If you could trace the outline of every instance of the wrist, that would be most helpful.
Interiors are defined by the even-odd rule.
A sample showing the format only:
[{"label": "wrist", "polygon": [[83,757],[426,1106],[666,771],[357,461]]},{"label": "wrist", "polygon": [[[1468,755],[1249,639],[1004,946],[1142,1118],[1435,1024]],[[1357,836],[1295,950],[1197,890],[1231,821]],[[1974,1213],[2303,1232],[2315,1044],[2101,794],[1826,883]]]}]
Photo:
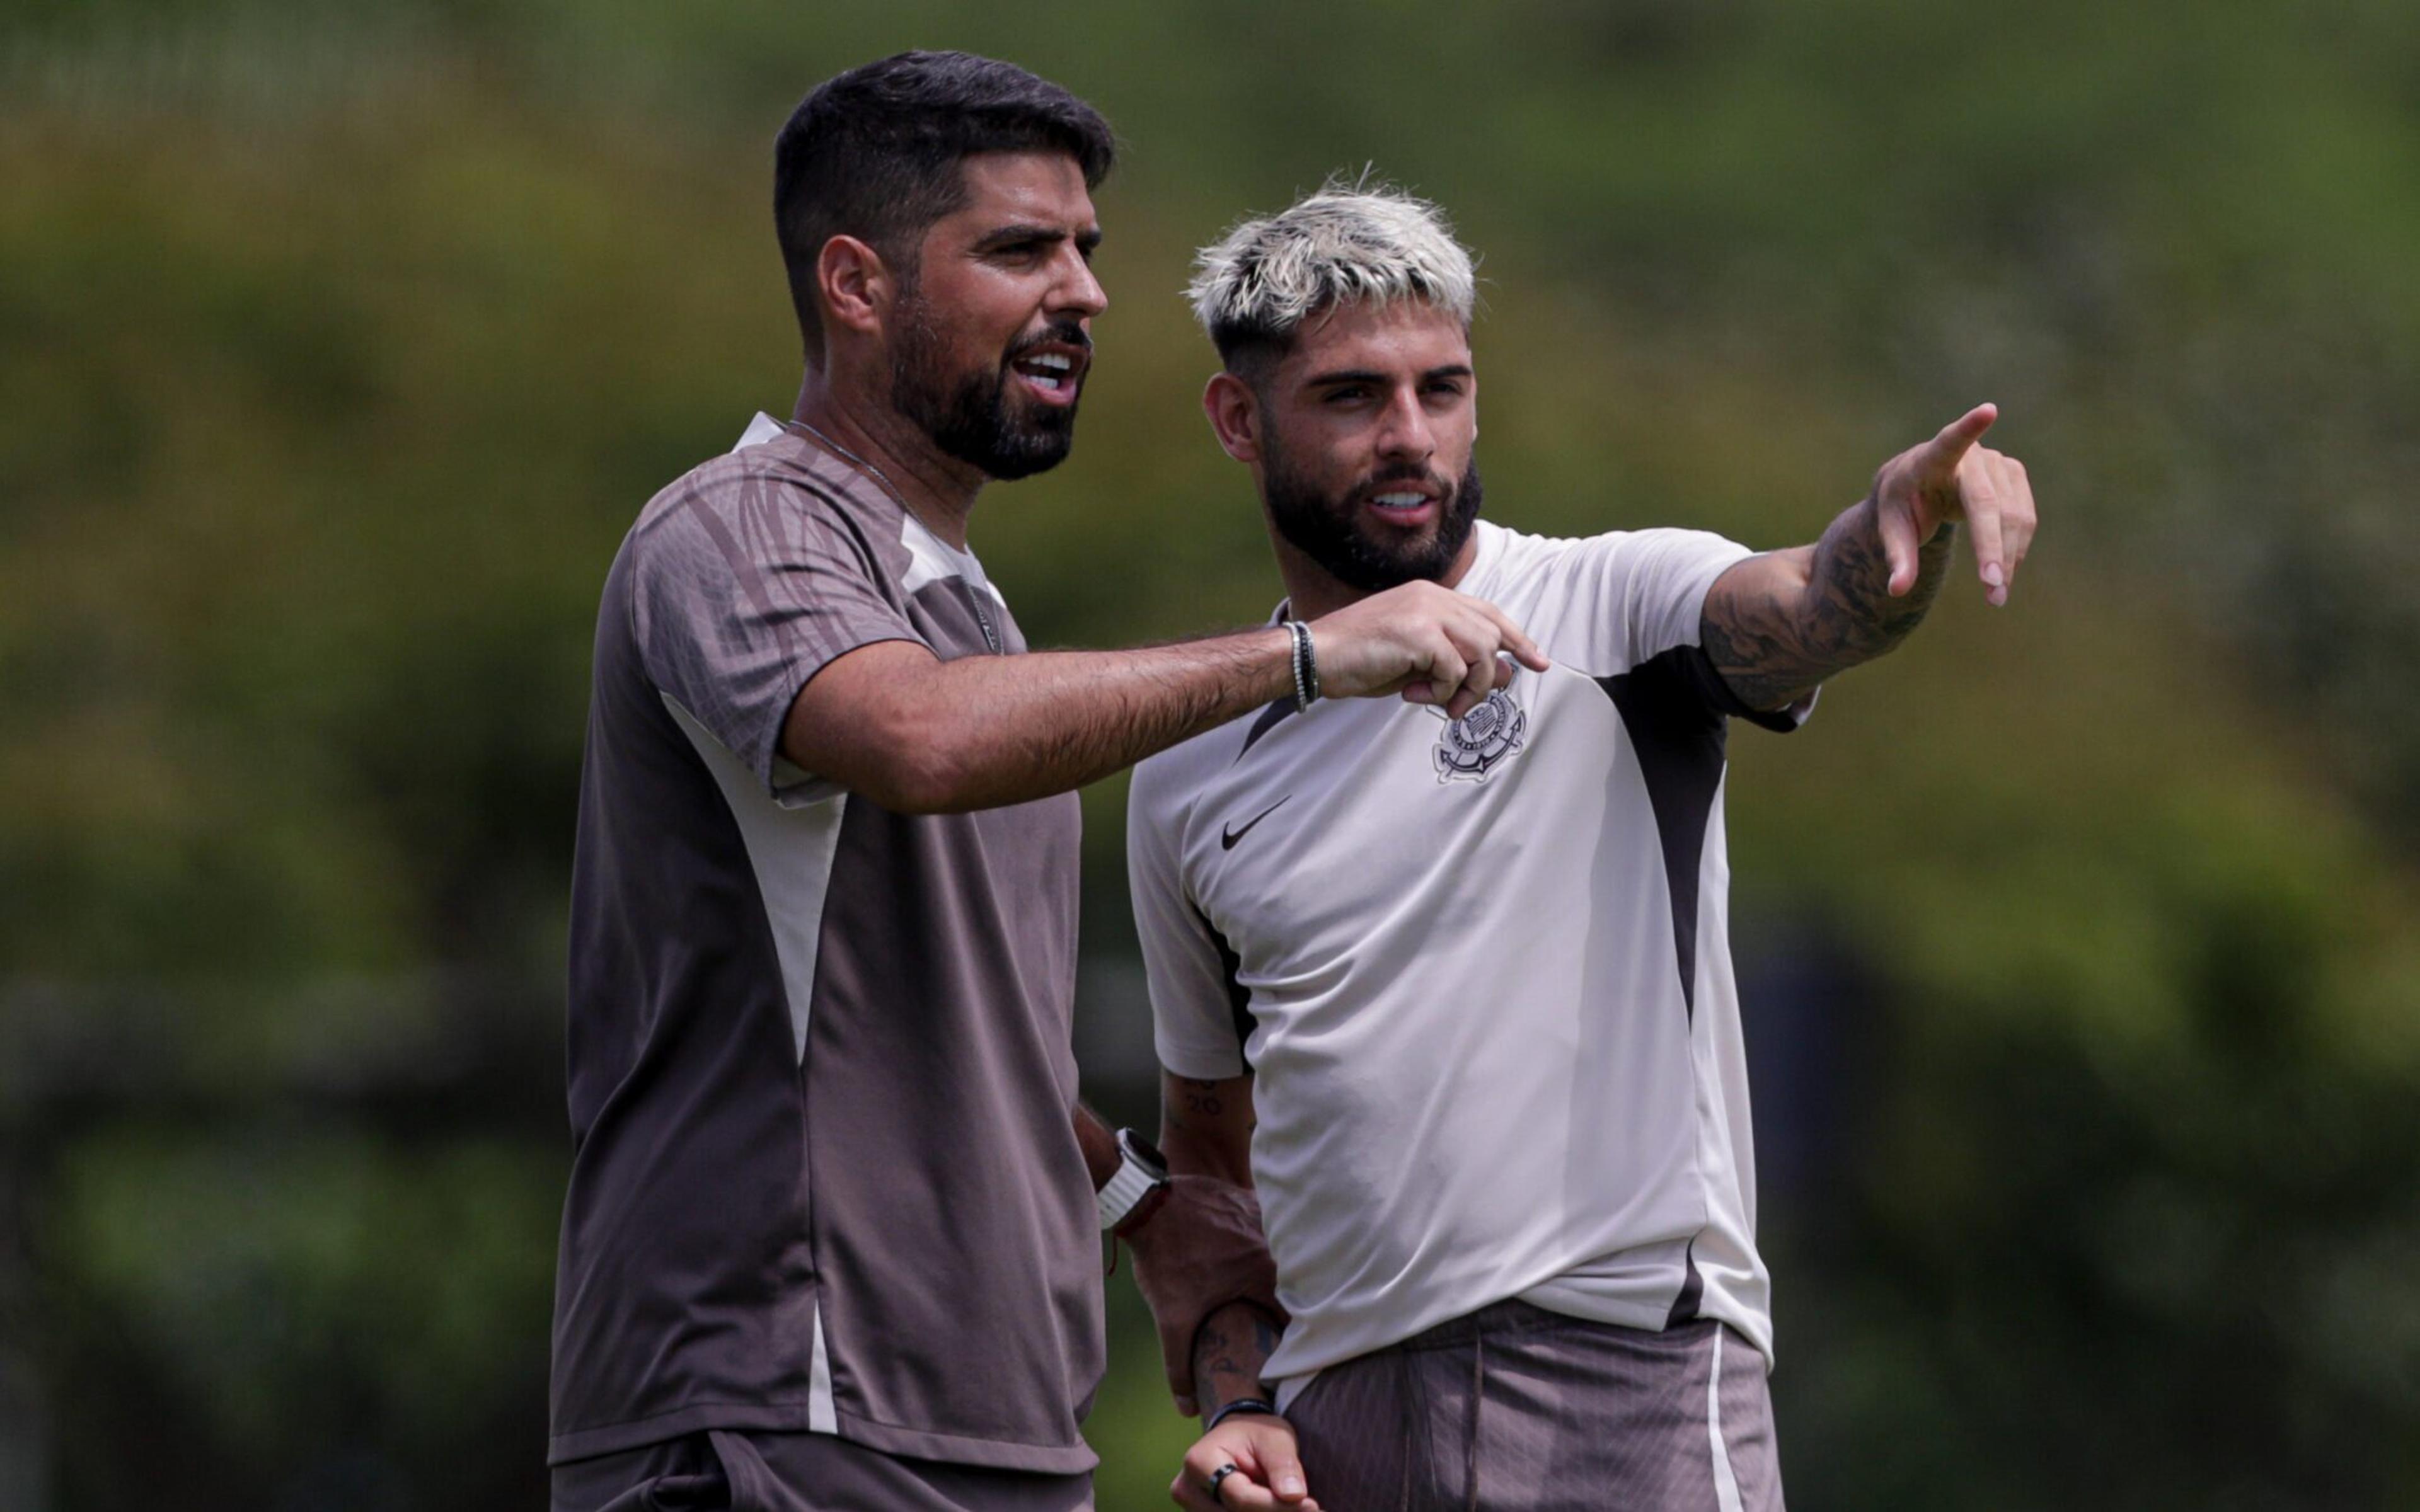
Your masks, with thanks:
[{"label": "wrist", "polygon": [[[1281,622],[1263,631],[1255,632],[1256,655],[1253,685],[1256,694],[1255,706],[1264,706],[1275,702],[1291,702],[1295,696],[1295,635],[1288,626],[1291,622]],[[1265,648],[1265,659],[1261,659],[1260,648]]]},{"label": "wrist", "polygon": [[1295,704],[1297,712],[1306,712],[1311,704],[1321,697],[1321,687],[1312,633],[1308,624],[1300,619],[1289,618],[1282,625],[1289,635],[1290,671]]},{"label": "wrist", "polygon": [[1169,1187],[1165,1181],[1153,1185],[1124,1217],[1117,1221],[1109,1231],[1117,1238],[1131,1243],[1169,1199]]},{"label": "wrist", "polygon": [[1122,1155],[1114,1129],[1104,1121],[1089,1107],[1079,1103],[1076,1107],[1073,1122],[1079,1150],[1085,1163],[1092,1184],[1096,1193],[1112,1180],[1122,1162]]},{"label": "wrist", "polygon": [[1156,1147],[1130,1129],[1118,1130],[1115,1138],[1120,1163],[1095,1193],[1103,1231],[1122,1232],[1146,1216],[1146,1205],[1156,1205],[1153,1199],[1164,1196],[1169,1179],[1168,1163]]}]

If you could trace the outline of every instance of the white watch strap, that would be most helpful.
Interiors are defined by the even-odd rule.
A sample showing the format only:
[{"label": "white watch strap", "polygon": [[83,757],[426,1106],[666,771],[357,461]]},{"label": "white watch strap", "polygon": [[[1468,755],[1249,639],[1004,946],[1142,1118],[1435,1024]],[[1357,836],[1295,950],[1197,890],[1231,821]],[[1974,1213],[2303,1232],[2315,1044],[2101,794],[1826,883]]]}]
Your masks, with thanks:
[{"label": "white watch strap", "polygon": [[1113,1229],[1127,1217],[1160,1180],[1145,1167],[1122,1150],[1120,1165],[1108,1182],[1096,1195],[1103,1231]]}]

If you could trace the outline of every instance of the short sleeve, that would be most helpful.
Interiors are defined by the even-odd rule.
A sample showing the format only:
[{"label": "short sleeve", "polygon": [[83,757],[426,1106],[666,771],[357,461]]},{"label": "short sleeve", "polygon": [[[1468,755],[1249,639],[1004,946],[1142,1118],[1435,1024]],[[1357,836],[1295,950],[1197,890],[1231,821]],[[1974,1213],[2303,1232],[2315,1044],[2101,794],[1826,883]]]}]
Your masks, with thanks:
[{"label": "short sleeve", "polygon": [[1245,1058],[1238,989],[1233,985],[1232,960],[1183,885],[1176,859],[1178,811],[1176,805],[1153,801],[1161,775],[1149,761],[1138,769],[1128,794],[1127,851],[1130,888],[1154,1017],[1156,1048],[1163,1067],[1175,1075],[1200,1080],[1220,1080],[1243,1074],[1249,1069]]},{"label": "short sleeve", "polygon": [[1713,582],[1730,566],[1752,554],[1747,548],[1713,532],[1668,528],[1614,532],[1572,542],[1554,568],[1562,602],[1549,653],[1597,676],[1616,675],[1677,647],[1699,643],[1703,604]]},{"label": "short sleeve", "polygon": [[632,627],[648,678],[737,755],[773,792],[779,734],[796,693],[821,669],[846,652],[884,640],[923,640],[883,588],[887,577],[869,543],[837,506],[812,489],[761,474],[742,472],[700,480],[644,524],[633,539]]}]

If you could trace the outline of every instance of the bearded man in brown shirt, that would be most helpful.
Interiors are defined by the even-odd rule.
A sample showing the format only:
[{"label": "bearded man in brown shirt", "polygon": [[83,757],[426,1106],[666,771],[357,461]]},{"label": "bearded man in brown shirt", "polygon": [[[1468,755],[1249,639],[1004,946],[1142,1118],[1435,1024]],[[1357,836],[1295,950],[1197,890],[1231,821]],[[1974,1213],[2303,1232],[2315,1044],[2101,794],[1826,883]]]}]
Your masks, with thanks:
[{"label": "bearded man in brown shirt", "polygon": [[[613,563],[599,610],[572,901],[567,1083],[576,1149],[558,1267],[551,1441],[555,1505],[1063,1509],[1089,1505],[1094,1456],[1078,1430],[1103,1368],[1099,1228],[1117,1218],[1146,1246],[1251,1254],[1258,1238],[1209,1187],[1159,1187],[1147,1148],[1114,1136],[1078,1104],[1071,1044],[1079,785],[1278,700],[1399,695],[1463,714],[1537,651],[1500,611],[1430,583],[1412,583],[1314,621],[1132,652],[1032,652],[967,543],[968,517],[985,482],[1040,472],[1066,455],[1106,297],[1090,266],[1101,235],[1090,196],[1113,159],[1107,124],[1067,91],[1007,64],[954,54],[907,54],[838,75],[806,97],[777,143],[775,213],[804,347],[804,380],[786,424],[759,416],[737,448],[677,479],[644,508]],[[1156,1300],[1164,1327],[1229,1297]]]}]

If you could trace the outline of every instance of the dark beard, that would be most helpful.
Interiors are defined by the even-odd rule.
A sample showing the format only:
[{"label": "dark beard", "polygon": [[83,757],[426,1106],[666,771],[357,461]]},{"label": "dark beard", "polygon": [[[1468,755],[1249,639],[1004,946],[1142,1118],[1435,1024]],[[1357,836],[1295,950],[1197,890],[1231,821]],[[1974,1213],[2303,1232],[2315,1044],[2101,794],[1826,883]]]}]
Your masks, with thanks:
[{"label": "dark beard", "polygon": [[1018,406],[1022,412],[1012,414],[1008,363],[1028,347],[1053,340],[1089,349],[1089,336],[1073,322],[1061,322],[1018,344],[995,369],[967,373],[953,384],[943,367],[945,347],[931,320],[929,308],[911,292],[907,297],[892,368],[892,403],[896,409],[925,432],[942,452],[996,480],[1016,480],[1047,471],[1064,459],[1071,448],[1076,407]]},{"label": "dark beard", "polygon": [[1414,580],[1438,580],[1450,569],[1471,535],[1482,501],[1482,486],[1474,457],[1450,494],[1442,494],[1438,526],[1425,540],[1400,544],[1366,536],[1353,523],[1359,500],[1391,483],[1411,482],[1437,487],[1442,481],[1421,469],[1398,467],[1384,470],[1338,499],[1323,495],[1289,466],[1273,433],[1264,433],[1264,482],[1266,506],[1278,532],[1343,585],[1364,592],[1379,592]]}]

